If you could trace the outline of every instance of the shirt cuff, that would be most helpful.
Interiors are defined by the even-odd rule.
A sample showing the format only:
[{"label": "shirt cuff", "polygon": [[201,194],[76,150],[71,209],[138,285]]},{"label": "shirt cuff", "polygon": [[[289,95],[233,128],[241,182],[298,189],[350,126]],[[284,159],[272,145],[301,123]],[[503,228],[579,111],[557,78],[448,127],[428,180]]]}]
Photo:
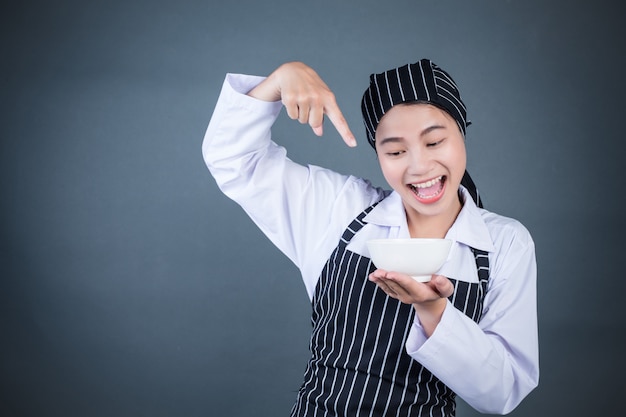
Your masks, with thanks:
[{"label": "shirt cuff", "polygon": [[267,77],[228,73],[224,81],[221,94],[225,101],[232,104],[252,111],[256,113],[267,114],[272,114],[275,118],[282,109],[282,101],[269,102],[257,99],[247,95],[247,93],[263,81]]},{"label": "shirt cuff", "polygon": [[405,346],[407,353],[416,359],[424,355],[434,355],[438,350],[440,345],[439,340],[445,340],[452,329],[455,318],[454,313],[449,309],[455,309],[448,300],[440,321],[432,335],[428,338],[415,312],[414,321],[410,329]]}]

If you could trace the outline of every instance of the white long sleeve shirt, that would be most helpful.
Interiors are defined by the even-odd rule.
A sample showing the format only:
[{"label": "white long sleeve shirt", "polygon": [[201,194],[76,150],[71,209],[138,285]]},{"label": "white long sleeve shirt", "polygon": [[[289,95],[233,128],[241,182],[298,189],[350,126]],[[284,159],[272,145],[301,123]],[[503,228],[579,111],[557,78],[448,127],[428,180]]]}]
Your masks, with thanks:
[{"label": "white long sleeve shirt", "polygon": [[[362,210],[385,197],[364,219],[368,223],[351,240],[348,250],[369,257],[365,241],[375,238],[409,238],[404,208],[399,195],[372,186],[368,181],[315,166],[302,166],[288,159],[284,148],[271,141],[271,127],[282,109],[281,102],[264,102],[245,95],[264,78],[228,73],[205,136],[202,149],[205,162],[221,190],[240,205],[267,236],[300,270],[308,295],[312,298],[322,268],[337,245],[344,229]],[[539,377],[536,293],[536,266],[534,244],[526,228],[517,221],[478,208],[463,188],[464,206],[446,236],[454,242],[449,258],[438,273],[461,281],[479,282],[472,247],[489,252],[490,276],[482,320],[477,324],[458,310],[449,302],[437,327],[431,337],[426,337],[416,316],[406,343],[407,353],[423,365],[473,407],[481,412],[505,414],[514,409],[529,392],[537,386]]]}]

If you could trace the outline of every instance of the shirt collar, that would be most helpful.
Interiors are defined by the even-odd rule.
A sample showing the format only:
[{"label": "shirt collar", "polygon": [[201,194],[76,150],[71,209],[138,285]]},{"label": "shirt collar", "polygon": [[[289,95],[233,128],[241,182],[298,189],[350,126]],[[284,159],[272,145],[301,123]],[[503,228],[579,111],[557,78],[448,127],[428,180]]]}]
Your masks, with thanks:
[{"label": "shirt collar", "polygon": [[[464,202],[463,206],[456,220],[446,234],[446,238],[450,239],[473,248],[490,252],[494,252],[494,245],[490,233],[481,213],[482,209],[478,208],[465,188],[461,186],[461,197]],[[370,224],[385,227],[398,227],[400,231],[399,238],[408,237],[408,228],[406,222],[406,216],[400,195],[394,191],[381,201],[369,214],[365,216],[364,221]]]}]

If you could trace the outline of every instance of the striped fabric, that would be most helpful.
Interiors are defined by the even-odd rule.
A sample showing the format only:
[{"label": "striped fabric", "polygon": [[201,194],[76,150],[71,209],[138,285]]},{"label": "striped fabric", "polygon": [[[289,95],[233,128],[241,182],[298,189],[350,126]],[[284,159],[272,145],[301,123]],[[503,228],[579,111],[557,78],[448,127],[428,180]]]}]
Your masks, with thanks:
[{"label": "striped fabric", "polygon": [[[321,275],[314,295],[312,320],[313,328],[310,344],[311,357],[291,415],[301,417],[323,416],[334,417],[376,416],[455,416],[455,394],[431,373],[408,355],[404,346],[414,315],[412,307],[389,297],[368,280],[368,276],[375,268],[370,259],[349,251],[346,248],[351,239],[364,225],[363,217],[375,206],[371,206],[360,214],[345,230],[338,246],[329,259]],[[480,283],[453,282],[455,286],[454,294],[450,298],[455,307],[476,321],[481,318],[483,301],[489,276],[487,253],[475,251]]]},{"label": "striped fabric", "polygon": [[384,114],[394,105],[409,102],[426,102],[439,107],[451,115],[456,121],[465,136],[467,126],[471,123],[467,119],[466,108],[461,98],[457,85],[449,74],[428,59],[423,59],[416,63],[409,64],[378,74],[370,74],[370,85],[363,95],[361,105],[363,118],[369,143],[375,148],[375,133],[379,122]]},{"label": "striped fabric", "polygon": [[461,185],[462,185],[467,189],[478,208],[483,208],[483,204],[482,199],[475,184],[473,180],[469,174],[466,169],[463,176],[461,181]]}]

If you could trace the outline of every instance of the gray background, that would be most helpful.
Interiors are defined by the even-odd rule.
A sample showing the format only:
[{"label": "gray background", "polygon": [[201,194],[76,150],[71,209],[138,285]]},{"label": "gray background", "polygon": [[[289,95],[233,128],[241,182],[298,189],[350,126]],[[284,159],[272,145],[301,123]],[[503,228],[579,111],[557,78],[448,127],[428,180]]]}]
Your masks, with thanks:
[{"label": "gray background", "polygon": [[[624,278],[618,263],[625,250],[622,199],[624,174],[620,162],[624,128],[625,64],[623,8],[618,1],[468,0],[459,1],[285,0],[258,1],[142,0],[3,2],[1,5],[0,158],[0,416],[288,416],[307,358],[310,307],[297,271],[231,201],[220,194],[201,157],[201,142],[226,71],[265,75],[286,60],[302,60],[314,67],[332,88],[361,146],[353,150],[346,148],[329,124],[322,140],[283,114],[275,126],[276,140],[288,147],[292,158],[367,177],[383,186],[374,154],[365,141],[358,104],[369,74],[428,56],[453,74],[460,86],[473,122],[468,135],[469,166],[489,209],[522,220],[536,239],[539,276],[541,382],[512,416],[605,415],[619,410],[626,392]],[[475,416],[475,412],[460,400],[458,416]]]}]

